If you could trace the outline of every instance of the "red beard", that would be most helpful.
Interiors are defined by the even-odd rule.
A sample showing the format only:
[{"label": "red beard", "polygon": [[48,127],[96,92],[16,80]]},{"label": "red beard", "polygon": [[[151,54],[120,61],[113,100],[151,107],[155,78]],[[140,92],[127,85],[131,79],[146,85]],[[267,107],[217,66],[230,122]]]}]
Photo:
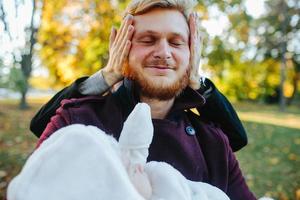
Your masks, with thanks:
[{"label": "red beard", "polygon": [[124,77],[127,77],[128,79],[133,80],[140,90],[142,96],[144,96],[152,99],[165,100],[169,100],[180,95],[182,91],[186,88],[189,82],[190,68],[187,69],[185,73],[183,73],[181,77],[177,78],[179,79],[171,85],[166,85],[168,86],[155,84],[149,80],[132,68],[126,63],[123,68],[123,73]]}]

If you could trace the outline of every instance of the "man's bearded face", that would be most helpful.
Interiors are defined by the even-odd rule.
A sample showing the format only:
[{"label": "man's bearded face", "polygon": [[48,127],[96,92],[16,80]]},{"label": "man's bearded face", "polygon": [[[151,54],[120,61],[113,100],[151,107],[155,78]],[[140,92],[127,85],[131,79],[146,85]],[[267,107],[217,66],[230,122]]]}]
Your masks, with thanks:
[{"label": "man's bearded face", "polygon": [[127,65],[124,68],[124,76],[128,77],[136,82],[140,88],[142,96],[163,100],[171,99],[180,94],[181,91],[188,85],[189,79],[189,73],[190,69],[189,64],[190,57],[189,42],[189,27],[183,15],[179,11],[171,9],[154,9],[142,15],[134,16],[134,22],[135,32],[132,41],[132,45]]}]

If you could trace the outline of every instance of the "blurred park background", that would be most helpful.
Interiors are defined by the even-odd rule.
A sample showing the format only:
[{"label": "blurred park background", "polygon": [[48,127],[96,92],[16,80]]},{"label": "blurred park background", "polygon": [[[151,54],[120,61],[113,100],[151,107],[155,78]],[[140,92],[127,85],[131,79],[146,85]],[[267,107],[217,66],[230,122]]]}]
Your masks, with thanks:
[{"label": "blurred park background", "polygon": [[[248,132],[249,145],[237,153],[240,164],[250,188],[258,197],[269,196],[281,200],[300,200],[300,56],[300,0],[200,0],[197,9],[202,20],[202,30],[204,34],[204,46],[201,63],[203,75],[211,78],[220,90],[232,101]],[[122,18],[122,12],[129,0],[0,0],[0,199],[4,196],[8,182],[17,174],[34,147],[37,139],[29,130],[29,123],[35,113],[56,91],[73,82],[76,78],[94,73],[106,64],[108,57],[108,38],[112,26],[118,27]]]}]

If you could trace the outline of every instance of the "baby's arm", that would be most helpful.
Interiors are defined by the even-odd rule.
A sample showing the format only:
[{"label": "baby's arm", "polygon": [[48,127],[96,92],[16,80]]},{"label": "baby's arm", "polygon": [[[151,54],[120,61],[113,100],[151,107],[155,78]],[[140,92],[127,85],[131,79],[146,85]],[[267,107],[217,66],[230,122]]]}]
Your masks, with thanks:
[{"label": "baby's arm", "polygon": [[119,145],[121,150],[121,154],[122,160],[127,171],[130,179],[132,183],[135,187],[138,192],[146,199],[150,199],[152,195],[152,188],[148,177],[144,170],[148,155],[149,154],[148,149],[152,141],[153,135],[153,127],[151,117],[150,107],[144,103],[138,103],[134,109],[128,117],[124,124],[123,129],[119,138]]}]

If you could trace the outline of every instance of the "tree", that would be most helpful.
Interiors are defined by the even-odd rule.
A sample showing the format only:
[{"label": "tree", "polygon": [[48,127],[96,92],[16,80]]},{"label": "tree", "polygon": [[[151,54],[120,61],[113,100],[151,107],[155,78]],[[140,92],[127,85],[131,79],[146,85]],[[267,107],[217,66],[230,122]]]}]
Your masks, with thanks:
[{"label": "tree", "polygon": [[294,70],[293,77],[288,79],[289,82],[292,82],[294,90],[289,102],[293,99],[297,92],[297,85],[299,81],[300,74],[299,67],[300,61],[299,57],[300,53],[300,49],[298,44],[300,40],[300,3],[296,0],[275,0],[271,1],[266,1],[267,11],[266,15],[256,21],[255,25],[253,26],[254,30],[257,30],[257,36],[259,40],[257,47],[259,56],[263,56],[264,59],[274,59],[281,62],[280,73],[280,105],[281,109],[284,110],[286,102],[284,94],[284,86],[286,83],[287,71],[290,67]]},{"label": "tree", "polygon": [[[297,93],[297,87],[300,75],[299,68],[300,59],[299,52],[300,31],[299,26],[300,22],[299,9],[300,5],[297,0],[275,0],[273,1],[266,1],[266,13],[259,18],[252,18],[246,11],[243,1],[237,2],[233,7],[224,1],[218,5],[220,9],[226,13],[230,23],[230,25],[223,35],[211,39],[212,42],[208,44],[208,49],[205,53],[209,59],[208,66],[213,73],[218,76],[217,80],[222,82],[222,86],[225,84],[233,90],[235,84],[230,81],[231,73],[236,74],[244,70],[243,67],[246,62],[248,66],[247,74],[252,74],[253,78],[259,77],[260,82],[258,86],[265,88],[262,90],[253,90],[262,93],[256,97],[271,96],[279,92],[281,95],[281,108],[284,108],[284,102],[283,93],[290,96],[289,103]],[[244,94],[238,95],[243,91],[240,87],[238,93],[233,92],[238,98],[248,96]],[[246,79],[244,75],[235,77],[235,82],[243,82],[239,79]],[[248,56],[256,51],[256,57]],[[249,82],[244,82],[244,87],[249,86]],[[264,74],[264,76],[254,73],[255,71]],[[236,3],[234,0],[230,3]],[[261,77],[265,77],[264,81]],[[270,80],[274,81],[271,84]],[[290,88],[293,88],[292,93]],[[259,70],[264,69],[265,71]]]},{"label": "tree", "polygon": [[43,15],[40,29],[38,33],[38,40],[42,47],[39,53],[44,65],[47,66],[53,79],[52,84],[58,86],[63,86],[73,82],[75,78],[85,75],[89,75],[98,70],[106,64],[108,57],[108,41],[111,27],[120,23],[121,19],[119,7],[124,4],[114,4],[109,0],[90,0],[74,2],[63,0],[54,0],[52,1],[46,1],[43,7]]},{"label": "tree", "polygon": [[[11,76],[15,78],[18,77],[17,83],[14,85],[18,86],[15,88],[21,93],[20,108],[23,109],[27,108],[28,106],[26,99],[26,95],[29,87],[28,80],[30,78],[32,69],[32,64],[34,53],[34,46],[36,43],[35,35],[39,27],[35,25],[34,19],[37,12],[37,0],[20,1],[16,0],[14,0],[15,8],[16,19],[22,11],[21,6],[27,3],[32,3],[32,9],[30,18],[29,25],[24,27],[25,37],[25,44],[21,47],[14,49],[10,52],[7,52],[12,55],[13,60],[11,64],[12,68],[11,69]],[[17,38],[21,35],[13,36],[12,31],[10,28],[10,23],[11,23],[8,19],[7,15],[7,11],[5,9],[4,2],[0,0],[1,20],[4,25],[4,32],[8,35],[11,42]],[[20,70],[22,76],[15,76],[18,70]],[[43,3],[40,0],[39,3]]]}]

